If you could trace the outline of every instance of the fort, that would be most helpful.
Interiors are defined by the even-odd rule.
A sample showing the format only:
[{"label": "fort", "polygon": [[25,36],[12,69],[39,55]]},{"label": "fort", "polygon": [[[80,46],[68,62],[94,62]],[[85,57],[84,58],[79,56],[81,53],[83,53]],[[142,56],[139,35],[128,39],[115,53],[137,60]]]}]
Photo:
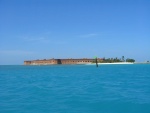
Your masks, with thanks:
[{"label": "fort", "polygon": [[[95,59],[84,58],[80,59],[71,59],[73,58],[67,59],[56,59],[52,58],[54,59],[48,59],[38,60],[34,60],[24,61],[24,65],[47,65],[62,64],[86,64],[95,62]],[[99,62],[103,61],[103,59],[99,58],[97,58],[98,63]]]}]

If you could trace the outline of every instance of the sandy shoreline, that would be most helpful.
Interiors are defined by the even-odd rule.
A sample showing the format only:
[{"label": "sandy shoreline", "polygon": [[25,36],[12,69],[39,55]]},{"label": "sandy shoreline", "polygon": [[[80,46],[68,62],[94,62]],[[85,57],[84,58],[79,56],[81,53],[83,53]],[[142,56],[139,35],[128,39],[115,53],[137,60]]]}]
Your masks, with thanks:
[{"label": "sandy shoreline", "polygon": [[[105,64],[103,65],[107,64],[105,65],[109,64],[113,64],[111,65],[116,64],[133,64],[135,63],[125,62],[117,62],[115,63],[99,63],[97,64],[101,65]],[[91,63],[89,64],[85,64],[88,65],[95,65],[95,63]]]}]

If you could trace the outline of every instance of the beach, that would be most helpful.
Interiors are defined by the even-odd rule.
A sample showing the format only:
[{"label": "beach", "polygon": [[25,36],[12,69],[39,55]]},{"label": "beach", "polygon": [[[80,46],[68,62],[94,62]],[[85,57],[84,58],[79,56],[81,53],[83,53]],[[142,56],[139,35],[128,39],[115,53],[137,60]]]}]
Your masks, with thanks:
[{"label": "beach", "polygon": [[[113,63],[98,63],[98,65],[107,65],[107,64],[111,65],[124,64],[133,64],[135,63],[127,62],[117,62]],[[87,63],[89,64],[85,64],[88,65],[95,65],[95,63]]]}]

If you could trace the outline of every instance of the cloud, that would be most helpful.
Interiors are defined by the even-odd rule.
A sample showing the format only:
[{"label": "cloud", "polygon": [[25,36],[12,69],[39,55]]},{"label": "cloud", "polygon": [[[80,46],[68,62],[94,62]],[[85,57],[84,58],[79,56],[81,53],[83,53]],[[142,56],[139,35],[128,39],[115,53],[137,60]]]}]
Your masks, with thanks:
[{"label": "cloud", "polygon": [[0,54],[3,55],[31,55],[35,53],[30,51],[16,50],[2,50],[1,52],[0,50]]},{"label": "cloud", "polygon": [[87,38],[92,38],[98,36],[98,34],[92,33],[90,34],[81,35],[78,37]]},{"label": "cloud", "polygon": [[49,41],[49,39],[44,37],[34,37],[36,38],[32,37],[23,37],[24,42],[25,41],[32,42],[45,42]]},{"label": "cloud", "polygon": [[51,31],[46,31],[48,32],[34,34],[32,35],[24,35],[17,37],[19,38],[25,40],[23,41],[34,42],[45,42],[49,41],[50,38],[52,33]]}]

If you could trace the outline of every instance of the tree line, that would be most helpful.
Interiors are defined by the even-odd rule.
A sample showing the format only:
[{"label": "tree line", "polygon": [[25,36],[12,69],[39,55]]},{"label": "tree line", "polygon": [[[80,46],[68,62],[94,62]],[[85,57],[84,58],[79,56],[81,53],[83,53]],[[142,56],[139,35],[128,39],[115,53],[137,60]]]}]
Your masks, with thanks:
[{"label": "tree line", "polygon": [[[118,57],[114,58],[103,58],[102,60],[98,60],[99,63],[109,63],[122,62],[129,62],[134,63],[135,61],[135,60],[131,58],[127,58],[126,61],[123,55],[122,58],[116,58]],[[95,61],[94,60],[94,62],[95,62]]]}]

